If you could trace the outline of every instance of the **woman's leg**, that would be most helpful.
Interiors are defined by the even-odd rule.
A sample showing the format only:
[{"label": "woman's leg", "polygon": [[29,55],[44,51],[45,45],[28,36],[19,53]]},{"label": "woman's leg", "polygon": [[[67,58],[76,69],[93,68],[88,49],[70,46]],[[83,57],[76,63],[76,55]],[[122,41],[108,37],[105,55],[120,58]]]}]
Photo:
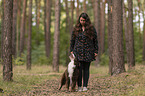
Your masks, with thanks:
[{"label": "woman's leg", "polygon": [[89,74],[90,62],[84,62],[83,65],[83,87],[87,87],[89,78]]},{"label": "woman's leg", "polygon": [[79,72],[78,82],[76,83],[78,83],[78,87],[81,87],[82,85],[82,70],[83,62],[80,61]]}]

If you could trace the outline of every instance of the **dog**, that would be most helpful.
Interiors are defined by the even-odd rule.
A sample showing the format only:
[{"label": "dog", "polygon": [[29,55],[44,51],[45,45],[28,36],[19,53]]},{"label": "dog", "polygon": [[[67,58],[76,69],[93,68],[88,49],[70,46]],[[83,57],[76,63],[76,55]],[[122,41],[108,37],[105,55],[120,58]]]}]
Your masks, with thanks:
[{"label": "dog", "polygon": [[66,85],[67,91],[69,91],[69,86],[71,86],[71,87],[70,91],[73,92],[75,91],[75,87],[78,80],[79,72],[79,63],[77,59],[75,58],[74,54],[71,54],[69,57],[71,61],[72,62],[69,62],[67,69],[65,71],[62,76],[61,80],[61,84],[59,90],[61,89],[63,85]]}]

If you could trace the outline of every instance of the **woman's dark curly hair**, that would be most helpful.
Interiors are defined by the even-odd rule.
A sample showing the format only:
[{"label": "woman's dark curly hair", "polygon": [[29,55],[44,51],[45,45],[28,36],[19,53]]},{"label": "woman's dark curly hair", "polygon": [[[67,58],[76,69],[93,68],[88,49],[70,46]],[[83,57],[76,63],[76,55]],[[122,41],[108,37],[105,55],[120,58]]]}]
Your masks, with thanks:
[{"label": "woman's dark curly hair", "polygon": [[81,17],[85,19],[85,35],[91,39],[93,39],[94,32],[94,28],[92,24],[91,23],[89,16],[85,13],[81,13],[81,14],[78,19],[73,31],[75,31],[73,33],[74,37],[78,36],[78,34],[82,32],[82,24],[81,26],[80,19]]}]

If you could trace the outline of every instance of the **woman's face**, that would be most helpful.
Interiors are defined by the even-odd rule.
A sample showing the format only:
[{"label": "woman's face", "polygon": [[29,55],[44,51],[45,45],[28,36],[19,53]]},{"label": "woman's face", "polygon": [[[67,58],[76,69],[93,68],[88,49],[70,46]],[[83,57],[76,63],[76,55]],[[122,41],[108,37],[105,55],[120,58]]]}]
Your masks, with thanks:
[{"label": "woman's face", "polygon": [[85,19],[81,17],[80,20],[81,25],[84,26],[86,22]]}]

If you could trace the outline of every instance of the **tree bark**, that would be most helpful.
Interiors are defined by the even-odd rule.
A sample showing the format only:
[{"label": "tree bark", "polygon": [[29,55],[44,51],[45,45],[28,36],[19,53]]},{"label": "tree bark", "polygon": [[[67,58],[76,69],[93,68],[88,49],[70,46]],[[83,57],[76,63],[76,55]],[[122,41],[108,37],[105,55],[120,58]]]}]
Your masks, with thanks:
[{"label": "tree bark", "polygon": [[37,39],[36,40],[36,44],[39,45],[40,44],[39,39],[39,33],[40,35],[39,31],[40,17],[40,10],[41,4],[41,0],[35,0],[36,6],[36,28],[37,32],[36,35]]},{"label": "tree bark", "polygon": [[78,19],[80,14],[79,11],[79,0],[77,0],[77,4],[76,13],[77,18],[76,16],[77,20]]},{"label": "tree bark", "polygon": [[13,0],[5,0],[4,15],[4,20],[3,24],[4,22],[3,39],[3,47],[2,45],[3,51],[3,62],[2,60],[3,66],[3,80],[6,81],[12,81],[13,79],[12,80],[13,75],[12,68],[12,26],[13,14],[12,16],[13,12]]},{"label": "tree bark", "polygon": [[[145,19],[144,21],[144,25],[143,38],[143,61],[145,61]],[[144,64],[145,64],[145,63],[144,62]]]},{"label": "tree bark", "polygon": [[14,57],[15,59],[16,55],[16,35],[17,31],[16,33],[17,29],[16,31],[17,25],[17,3],[18,5],[17,0],[13,0],[13,27],[12,40],[12,54]]},{"label": "tree bark", "polygon": [[[70,33],[70,35],[73,29],[74,19],[74,0],[71,0],[71,20],[70,27],[71,25]],[[78,18],[78,17],[77,16],[77,18]]]},{"label": "tree bark", "polygon": [[112,71],[113,57],[112,58],[113,51],[113,47],[112,44],[113,42],[112,33],[113,35],[112,30],[113,29],[112,22],[112,0],[108,0],[108,42],[109,56],[109,71],[110,75]]},{"label": "tree bark", "polygon": [[100,10],[100,0],[95,0],[94,3],[94,14],[95,18],[94,19],[95,27],[97,32],[98,38],[98,45],[99,49],[97,58],[96,59],[95,66],[99,66],[100,58],[100,49],[101,51],[100,47],[101,49],[100,42],[100,13],[101,15]]},{"label": "tree bark", "polygon": [[20,31],[21,17],[21,8],[22,10],[21,6],[22,8],[21,4],[22,0],[18,0],[18,4],[17,15],[17,29],[16,33],[17,31],[16,42],[16,54],[18,57],[18,53],[20,48],[19,49],[20,45],[20,36],[19,35]]},{"label": "tree bark", "polygon": [[45,44],[46,56],[49,57],[50,56],[50,52],[51,48],[50,50],[51,46],[51,34],[50,30],[51,26],[51,9],[52,1],[51,0],[47,0],[46,3],[46,26],[45,39]]},{"label": "tree bark", "polygon": [[28,23],[29,21],[28,26],[28,40],[27,45],[28,43],[27,48],[27,70],[30,70],[31,68],[31,41],[32,27],[32,0],[30,0],[29,3],[29,14]]},{"label": "tree bark", "polygon": [[100,20],[101,18],[100,22],[101,20],[101,25],[100,28],[101,26],[100,31],[100,48],[101,46],[100,51],[101,56],[105,51],[105,2],[103,0],[101,3],[101,13]]},{"label": "tree bark", "polygon": [[[3,47],[3,42],[4,38],[3,40],[4,34],[4,14],[5,4],[5,0],[2,0],[2,18],[1,23],[2,21],[1,32],[1,58],[3,61],[3,48],[2,45]],[[3,64],[3,63],[2,62],[2,64]]]},{"label": "tree bark", "polygon": [[86,0],[84,0],[83,5],[83,9],[86,14],[87,11]]},{"label": "tree bark", "polygon": [[124,28],[125,38],[126,46],[127,60],[128,65],[129,63],[129,49],[130,51],[129,46],[129,40],[128,27],[127,23],[126,10],[125,12],[126,8],[125,10],[125,4],[123,2],[123,16]]},{"label": "tree bark", "polygon": [[70,22],[69,11],[68,4],[68,0],[65,0],[65,3],[66,7],[65,5],[66,15],[66,32],[65,33],[69,35],[68,39],[66,40],[66,44],[67,43],[65,48],[66,50],[66,64],[65,65],[67,66],[69,62],[69,53],[70,55],[69,51],[70,53],[69,46],[70,41],[69,43],[70,39],[70,34],[69,36],[70,32],[69,33],[70,29]]},{"label": "tree bark", "polygon": [[53,71],[58,72],[59,72],[59,41],[60,27],[60,0],[56,0],[55,5],[55,31],[54,36],[55,40],[54,38],[53,52]]},{"label": "tree bark", "polygon": [[123,14],[121,13],[123,13],[122,10],[123,12],[122,7],[122,0],[113,0],[112,3],[112,16],[113,20],[112,21],[113,27],[112,32],[113,32],[112,36],[113,40],[112,47],[113,45],[113,52],[112,56],[113,58],[112,70],[111,75],[116,75],[120,73],[125,72],[124,58],[123,45],[123,26],[122,22],[123,23],[122,21],[123,17],[122,19]]},{"label": "tree bark", "polygon": [[134,47],[134,37],[133,33],[134,35],[133,24],[133,11],[132,7],[133,9],[133,4],[132,0],[128,0],[128,27],[129,31],[128,29],[129,43],[129,61],[128,66],[129,70],[130,70],[135,67],[135,60]]},{"label": "tree bark", "polygon": [[25,24],[26,16],[26,12],[27,0],[24,0],[23,3],[23,13],[21,21],[20,35],[20,57],[23,52],[24,50],[24,46],[25,32]]}]

